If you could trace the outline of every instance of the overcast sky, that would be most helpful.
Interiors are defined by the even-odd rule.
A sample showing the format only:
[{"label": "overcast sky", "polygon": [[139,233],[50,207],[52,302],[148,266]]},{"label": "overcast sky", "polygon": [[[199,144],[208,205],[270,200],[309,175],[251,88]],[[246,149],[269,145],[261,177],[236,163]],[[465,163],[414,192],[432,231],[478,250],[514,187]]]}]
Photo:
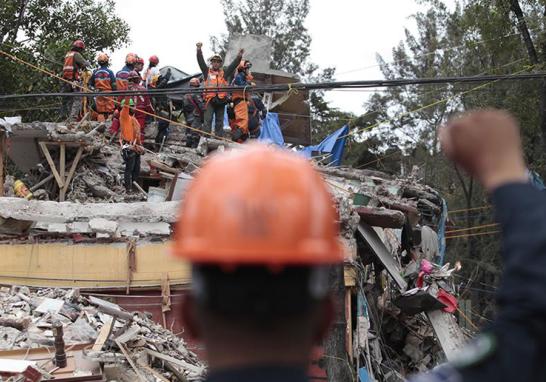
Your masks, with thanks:
[{"label": "overcast sky", "polygon": [[[312,39],[311,60],[322,67],[336,66],[336,80],[365,80],[382,78],[380,71],[375,65],[377,52],[390,60],[392,47],[404,38],[404,27],[415,30],[415,24],[410,16],[424,7],[416,5],[415,0],[339,0],[333,1],[311,0],[311,9],[306,24]],[[131,42],[130,46],[114,53],[112,69],[116,71],[120,69],[126,53],[132,51],[147,59],[151,54],[157,54],[160,59],[160,66],[171,65],[189,73],[199,72],[195,57],[195,42],[200,41],[204,42],[205,58],[210,53],[209,37],[226,32],[222,9],[219,0],[182,1],[178,0],[154,0],[145,7],[133,0],[116,0],[119,15],[128,22],[131,28],[130,36]],[[328,93],[327,97],[335,107],[359,114],[364,112],[363,103],[369,93],[335,91]]]}]

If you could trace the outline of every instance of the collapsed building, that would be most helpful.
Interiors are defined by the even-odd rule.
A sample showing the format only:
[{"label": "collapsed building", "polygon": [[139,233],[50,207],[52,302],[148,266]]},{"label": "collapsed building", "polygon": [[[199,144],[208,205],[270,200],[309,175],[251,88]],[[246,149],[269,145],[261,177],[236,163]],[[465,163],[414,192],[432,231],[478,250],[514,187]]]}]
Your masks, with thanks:
[{"label": "collapsed building", "polygon": [[[4,194],[0,199],[0,283],[11,288],[3,290],[2,319],[21,321],[30,317],[30,324],[17,329],[0,321],[0,333],[9,341],[0,343],[0,348],[6,350],[15,347],[42,348],[52,344],[48,327],[58,318],[69,333],[71,325],[91,325],[94,334],[80,341],[83,358],[98,361],[100,375],[109,378],[112,360],[121,356],[125,381],[135,373],[145,380],[161,380],[157,373],[176,381],[176,373],[197,378],[205,372],[203,367],[199,375],[181,367],[168,370],[150,354],[162,353],[162,349],[146,346],[147,362],[140,360],[140,347],[125,348],[117,343],[132,326],[149,317],[157,324],[146,323],[167,336],[166,342],[199,354],[199,347],[167,333],[183,333],[179,306],[192,281],[189,266],[168,256],[169,244],[177,216],[178,204],[188,183],[208,154],[237,148],[237,144],[204,138],[197,149],[182,148],[183,130],[175,128],[159,154],[149,151],[144,154],[139,194],[125,194],[121,178],[122,162],[117,145],[109,142],[106,124],[86,122],[78,126],[37,122],[5,124],[1,127],[2,153],[8,164],[2,171]],[[379,381],[397,381],[412,372],[425,370],[451,357],[469,336],[457,325],[455,290],[452,274],[458,267],[441,266],[441,243],[436,232],[445,219],[441,195],[411,176],[401,178],[375,171],[317,165],[334,195],[340,216],[341,238],[348,249],[341,281],[343,308],[338,313],[344,325],[333,332],[341,344],[355,374]],[[113,304],[127,319],[116,324],[125,331],[107,333],[111,346],[101,353],[89,356],[83,343],[94,344],[106,323],[100,305]],[[52,300],[63,301],[71,307],[74,293],[79,294],[76,313],[67,314],[61,309],[50,315],[35,312],[38,306]],[[328,359],[319,351],[310,372],[311,377],[323,378],[330,367]],[[14,178],[23,181],[34,195],[32,200],[14,196]],[[199,368],[201,364],[194,355],[184,360]],[[168,356],[178,360],[182,355],[174,353]],[[78,288],[72,293],[61,288]],[[42,330],[39,336],[30,333]]]},{"label": "collapsed building", "polygon": [[[181,125],[172,124],[170,134],[160,147],[155,144],[156,124],[147,125],[137,193],[126,193],[122,183],[123,165],[119,147],[109,132],[109,123],[82,121],[71,124],[43,122],[23,123],[16,118],[0,120],[0,285],[0,364],[0,376],[33,381],[49,379],[57,380],[182,381],[201,380],[206,374],[206,365],[199,359],[203,349],[185,337],[179,307],[191,284],[190,266],[168,255],[180,201],[187,187],[208,155],[240,147],[236,143],[204,137],[196,149],[184,147],[185,131]],[[311,380],[333,379],[336,369],[350,367],[350,373],[361,381],[402,381],[408,374],[426,370],[452,357],[472,333],[460,328],[457,318],[457,292],[452,276],[460,266],[443,264],[446,207],[440,194],[419,181],[415,171],[403,178],[376,171],[333,166],[326,144],[309,147],[307,152],[329,186],[339,213],[341,234],[346,250],[344,266],[331,270],[332,291],[340,303],[333,332],[315,354],[309,373]],[[280,127],[284,142],[294,145],[309,145],[311,140],[305,92],[289,95],[267,94],[263,97]],[[233,40],[228,53],[247,45],[258,82],[268,84],[297,82],[295,76],[271,69],[266,61],[271,43],[254,35]],[[186,86],[190,75],[172,68],[171,88]]]}]

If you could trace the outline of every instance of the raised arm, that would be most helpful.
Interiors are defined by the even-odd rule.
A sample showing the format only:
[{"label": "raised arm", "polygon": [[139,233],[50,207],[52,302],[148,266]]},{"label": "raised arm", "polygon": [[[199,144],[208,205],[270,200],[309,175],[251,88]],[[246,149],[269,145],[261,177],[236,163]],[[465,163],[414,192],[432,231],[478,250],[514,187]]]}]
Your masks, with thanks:
[{"label": "raised arm", "polygon": [[196,44],[197,50],[197,58],[198,64],[203,75],[205,79],[207,78],[208,74],[208,66],[203,56],[202,49],[202,42],[201,44],[200,42]]}]

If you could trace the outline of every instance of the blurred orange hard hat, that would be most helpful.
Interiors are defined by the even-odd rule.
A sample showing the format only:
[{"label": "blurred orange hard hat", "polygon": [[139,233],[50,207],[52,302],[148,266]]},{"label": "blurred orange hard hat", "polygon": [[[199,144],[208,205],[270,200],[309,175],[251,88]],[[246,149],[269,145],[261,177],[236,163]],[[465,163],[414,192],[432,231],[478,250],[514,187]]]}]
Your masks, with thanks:
[{"label": "blurred orange hard hat", "polygon": [[181,205],[179,221],[175,229],[174,254],[193,263],[205,263],[223,265],[311,266],[337,263],[343,261],[343,248],[338,237],[339,232],[338,215],[332,198],[323,179],[307,160],[294,153],[260,144],[255,144],[218,155],[208,160],[190,186]]}]

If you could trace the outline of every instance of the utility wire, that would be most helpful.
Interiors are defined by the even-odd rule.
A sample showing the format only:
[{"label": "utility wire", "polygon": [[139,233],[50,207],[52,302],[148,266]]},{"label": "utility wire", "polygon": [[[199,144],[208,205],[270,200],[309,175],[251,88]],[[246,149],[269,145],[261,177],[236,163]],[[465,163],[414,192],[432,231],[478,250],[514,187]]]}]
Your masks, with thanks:
[{"label": "utility wire", "polygon": [[502,231],[497,230],[495,231],[484,232],[478,233],[464,234],[460,235],[448,236],[445,237],[446,241],[447,239],[462,238],[478,236],[490,235],[499,233]]},{"label": "utility wire", "polygon": [[462,232],[467,231],[476,230],[485,228],[496,227],[500,224],[497,223],[488,223],[490,224],[485,224],[471,227],[458,229],[450,230],[445,232],[446,234]]},{"label": "utility wire", "polygon": [[[400,63],[408,61],[412,59],[424,58],[439,53],[437,49],[435,51],[422,54],[411,57],[403,58],[405,59],[394,60],[389,62],[385,62],[385,64],[391,65],[396,63]],[[515,36],[520,34],[518,33],[512,33],[493,39],[483,40],[476,42],[469,41],[469,43],[474,43],[475,46],[503,39]],[[350,70],[342,72],[336,73],[336,75],[342,75],[362,71],[373,68],[382,66],[380,64],[371,65]],[[439,49],[444,52],[461,49],[467,46],[467,44],[461,44],[461,45],[449,48]]]}]

